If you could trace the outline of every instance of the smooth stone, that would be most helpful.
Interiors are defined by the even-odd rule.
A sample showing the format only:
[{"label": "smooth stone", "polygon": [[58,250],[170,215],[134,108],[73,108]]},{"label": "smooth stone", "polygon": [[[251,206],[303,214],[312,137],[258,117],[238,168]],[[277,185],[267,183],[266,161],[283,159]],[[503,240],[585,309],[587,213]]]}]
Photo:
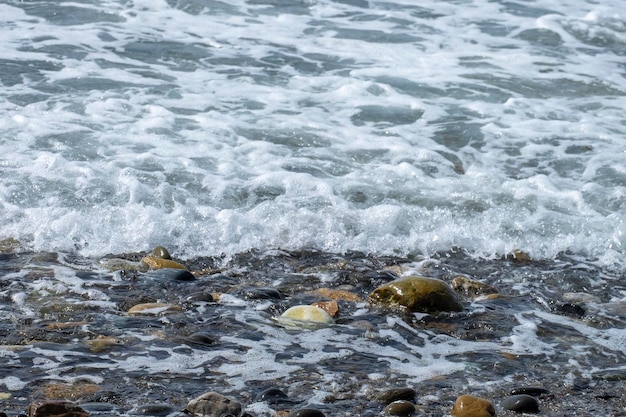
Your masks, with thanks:
[{"label": "smooth stone", "polygon": [[281,390],[277,388],[268,388],[257,395],[255,400],[258,402],[266,402],[270,404],[276,404],[287,403],[291,402],[286,393]]},{"label": "smooth stone", "polygon": [[141,259],[141,263],[145,264],[151,269],[162,269],[166,268],[177,269],[187,269],[185,266],[177,262],[167,259],[160,258],[153,256],[147,256]]},{"label": "smooth stone", "polygon": [[135,271],[146,272],[149,266],[144,263],[131,261],[125,259],[117,258],[104,258],[99,261],[100,266],[111,271]]},{"label": "smooth stone", "polygon": [[187,270],[170,268],[164,268],[160,269],[148,271],[145,275],[145,277],[162,281],[177,281],[186,282],[195,281],[196,277],[192,273]]},{"label": "smooth stone", "polygon": [[513,395],[525,394],[533,396],[538,396],[544,394],[548,394],[549,390],[539,387],[519,387],[514,389],[512,389],[510,394]]},{"label": "smooth stone", "polygon": [[340,300],[352,302],[360,302],[361,300],[358,295],[348,291],[344,290],[339,290],[327,288],[320,288],[310,292],[311,294],[322,297],[328,298],[334,300]]},{"label": "smooth stone", "polygon": [[399,306],[407,309],[412,312],[433,313],[444,311],[462,311],[462,306],[452,288],[446,283],[438,279],[415,276],[409,276],[392,281],[378,287],[369,295],[368,299],[371,303],[378,304],[385,304],[393,306]]},{"label": "smooth stone", "polygon": [[174,409],[171,405],[167,404],[148,404],[139,406],[133,410],[132,414],[135,414],[149,416],[164,416],[168,415],[174,411]]},{"label": "smooth stone", "polygon": [[493,287],[487,284],[478,281],[470,280],[469,278],[462,276],[456,276],[452,281],[452,288],[456,290],[464,293],[470,297],[474,297],[483,295],[494,294],[499,292]]},{"label": "smooth stone", "polygon": [[494,406],[491,402],[483,398],[470,395],[462,395],[457,398],[450,414],[455,417],[493,417],[496,415]]},{"label": "smooth stone", "polygon": [[506,409],[522,413],[537,413],[539,410],[539,404],[538,400],[534,397],[530,395],[526,394],[516,394],[518,395],[513,395],[506,398],[501,402],[501,406]]},{"label": "smooth stone", "polygon": [[317,409],[309,408],[302,408],[304,409],[300,409],[292,411],[288,416],[289,417],[326,417],[324,413],[321,411]]},{"label": "smooth stone", "polygon": [[313,324],[333,324],[334,320],[326,311],[319,307],[311,305],[300,305],[291,307],[287,310],[279,317],[279,321],[284,324],[290,325]]},{"label": "smooth stone", "polygon": [[151,255],[158,258],[170,260],[172,259],[169,252],[165,247],[161,246],[157,246],[152,250]]},{"label": "smooth stone", "polygon": [[51,401],[39,400],[31,403],[28,408],[28,417],[48,417],[52,416],[59,417],[89,417],[89,414],[83,409],[74,403],[66,401]]},{"label": "smooth stone", "polygon": [[238,416],[241,414],[242,406],[240,403],[221,394],[214,392],[207,392],[192,400],[188,404],[185,410],[193,415],[208,417],[222,417],[227,415]]},{"label": "smooth stone", "polygon": [[161,303],[145,303],[143,304],[139,304],[132,307],[128,310],[128,315],[157,315],[178,312],[182,311],[181,307],[173,304]]},{"label": "smooth stone", "polygon": [[330,316],[334,318],[338,316],[339,310],[339,306],[337,302],[338,301],[333,300],[329,301],[321,301],[311,304],[322,309],[327,312]]},{"label": "smooth stone", "polygon": [[383,410],[383,414],[393,416],[401,416],[403,417],[412,415],[416,410],[415,405],[409,401],[405,400],[397,400],[387,405]]},{"label": "smooth stone", "polygon": [[408,388],[400,388],[390,389],[385,391],[381,393],[377,396],[377,400],[385,404],[389,404],[395,401],[403,400],[408,401],[412,401],[416,396],[416,392],[414,389],[406,387]]}]

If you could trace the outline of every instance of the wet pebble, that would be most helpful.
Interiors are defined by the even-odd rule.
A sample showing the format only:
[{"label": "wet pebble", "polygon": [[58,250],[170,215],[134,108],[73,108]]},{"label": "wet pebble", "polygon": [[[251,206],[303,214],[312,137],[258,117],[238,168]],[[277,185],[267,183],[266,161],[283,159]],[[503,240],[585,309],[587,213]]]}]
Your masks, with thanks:
[{"label": "wet pebble", "polygon": [[262,401],[266,402],[270,404],[278,404],[288,402],[290,401],[286,393],[281,390],[277,388],[268,388],[257,395],[255,400],[258,402],[262,402]]},{"label": "wet pebble", "polygon": [[177,262],[167,259],[160,258],[153,256],[147,256],[141,259],[141,263],[145,264],[151,269],[157,270],[166,268],[175,269],[187,269],[185,266]]},{"label": "wet pebble", "polygon": [[161,303],[145,303],[143,304],[139,304],[132,307],[128,310],[128,315],[158,315],[172,313],[182,311],[181,307],[173,304]]},{"label": "wet pebble", "polygon": [[310,305],[297,305],[299,306],[294,306],[288,309],[279,317],[279,321],[285,325],[296,326],[311,324],[330,324],[334,323],[334,319],[324,310],[319,307]]},{"label": "wet pebble", "polygon": [[172,268],[165,268],[147,272],[145,277],[165,282],[177,281],[184,282],[195,281],[196,277],[192,273],[187,270]]},{"label": "wet pebble", "polygon": [[535,413],[539,411],[539,404],[538,400],[534,397],[530,395],[526,394],[520,394],[516,395],[513,395],[506,398],[501,402],[502,407],[506,409],[522,413]]},{"label": "wet pebble", "polygon": [[408,276],[382,285],[377,288],[370,294],[368,299],[371,303],[402,307],[412,312],[433,313],[444,311],[462,311],[462,306],[452,288],[446,283],[438,279],[415,276]]},{"label": "wet pebble", "polygon": [[494,406],[491,402],[483,398],[470,395],[462,395],[457,398],[450,414],[455,417],[493,417],[496,415]]},{"label": "wet pebble", "polygon": [[403,400],[407,401],[411,401],[416,397],[416,392],[414,389],[406,387],[407,388],[396,388],[387,390],[381,393],[377,396],[377,400],[385,404],[389,404],[395,401]]},{"label": "wet pebble", "polygon": [[185,298],[185,301],[190,302],[212,302],[214,301],[214,297],[211,293],[201,292],[198,292],[190,294]]},{"label": "wet pebble", "polygon": [[389,404],[384,408],[383,413],[384,415],[393,416],[399,416],[404,417],[412,415],[416,410],[415,406],[410,401],[404,400],[398,400]]},{"label": "wet pebble", "polygon": [[66,401],[51,401],[39,400],[31,403],[28,408],[28,417],[48,417],[52,416],[59,417],[89,417],[89,414],[83,409],[74,403]]},{"label": "wet pebble", "polygon": [[311,408],[302,408],[304,409],[300,409],[292,411],[288,416],[289,417],[326,417],[324,413],[321,411],[317,409]]},{"label": "wet pebble", "polygon": [[234,400],[216,392],[207,392],[192,400],[187,404],[186,411],[189,413],[207,417],[222,417],[227,415],[238,416],[241,414],[242,407],[240,403]]},{"label": "wet pebble", "polygon": [[151,253],[152,256],[163,259],[172,260],[171,256],[169,252],[165,247],[161,246],[156,246]]},{"label": "wet pebble", "polygon": [[240,291],[235,294],[240,297],[250,300],[264,300],[268,299],[273,300],[278,300],[282,298],[280,291],[274,288],[268,287],[259,287],[255,288],[247,288]]},{"label": "wet pebble", "polygon": [[168,404],[148,404],[137,407],[133,410],[132,414],[138,415],[151,416],[165,416],[173,412],[174,410],[172,406]]}]

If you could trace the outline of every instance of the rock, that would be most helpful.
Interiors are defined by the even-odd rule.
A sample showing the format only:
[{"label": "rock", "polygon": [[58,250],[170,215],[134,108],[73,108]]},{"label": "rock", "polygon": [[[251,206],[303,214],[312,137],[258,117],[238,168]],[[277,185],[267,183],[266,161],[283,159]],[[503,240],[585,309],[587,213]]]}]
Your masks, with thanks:
[{"label": "rock", "polygon": [[472,298],[478,296],[490,294],[495,294],[499,292],[493,287],[487,284],[476,281],[470,280],[469,278],[462,276],[456,276],[452,281],[452,288],[458,291],[463,293]]},{"label": "rock", "polygon": [[530,395],[526,394],[516,394],[518,395],[513,395],[506,398],[501,402],[502,407],[506,409],[522,413],[537,413],[539,410],[539,404],[538,400],[534,397]]},{"label": "rock", "polygon": [[184,282],[196,281],[196,277],[192,273],[185,269],[171,268],[165,268],[161,269],[153,270],[147,272],[144,277],[147,279],[153,279],[165,282],[179,281]]},{"label": "rock", "polygon": [[158,258],[169,260],[171,260],[172,259],[169,252],[168,251],[165,247],[161,246],[156,246],[151,253],[152,256]]},{"label": "rock", "polygon": [[47,399],[54,400],[76,400],[87,397],[94,394],[102,389],[99,385],[88,383],[76,383],[72,384],[62,383],[50,383],[43,387],[43,394]]},{"label": "rock", "polygon": [[242,407],[240,403],[221,394],[214,392],[208,392],[190,401],[184,411],[189,413],[193,416],[202,417],[221,417],[229,415],[237,417],[241,414]]},{"label": "rock", "polygon": [[31,403],[28,408],[28,417],[89,417],[89,414],[80,407],[68,401],[51,401],[39,400]]},{"label": "rock", "polygon": [[299,306],[294,306],[285,311],[277,320],[283,324],[293,326],[320,325],[333,324],[334,320],[327,312],[319,307],[310,305],[297,305]]},{"label": "rock", "polygon": [[147,404],[136,407],[133,411],[133,414],[151,416],[166,416],[170,414],[175,411],[171,405],[167,404]]},{"label": "rock", "polygon": [[276,404],[289,403],[292,401],[288,397],[286,393],[281,390],[277,388],[269,388],[259,393],[255,399],[258,402],[266,402],[273,405]]},{"label": "rock", "polygon": [[313,303],[312,305],[320,308],[327,312],[333,318],[337,316],[339,312],[339,307],[337,301],[333,300],[331,301],[321,301]]},{"label": "rock", "polygon": [[483,398],[470,395],[461,395],[456,400],[452,409],[451,414],[454,417],[493,417],[496,415],[494,407],[491,402]]},{"label": "rock", "polygon": [[413,403],[409,401],[405,400],[398,400],[389,404],[384,408],[383,413],[384,415],[395,416],[409,416],[415,413],[416,409]]},{"label": "rock", "polygon": [[15,253],[21,246],[21,244],[17,239],[11,237],[0,240],[0,253],[5,254],[10,254]]},{"label": "rock", "polygon": [[377,400],[385,404],[389,404],[395,401],[403,400],[407,401],[411,401],[415,398],[416,394],[416,390],[406,387],[408,388],[400,388],[390,389],[385,391],[381,393],[377,396]]},{"label": "rock", "polygon": [[140,261],[151,269],[162,269],[166,268],[177,269],[187,269],[185,266],[177,262],[167,259],[160,258],[153,256],[147,256],[143,258]]},{"label": "rock", "polygon": [[300,409],[292,411],[288,416],[289,417],[326,417],[324,413],[321,411],[317,409],[309,408],[302,408],[304,409]]},{"label": "rock", "polygon": [[236,292],[235,295],[250,300],[278,300],[282,298],[282,295],[279,290],[269,287],[255,287],[251,288],[246,288]]},{"label": "rock", "polygon": [[387,304],[393,306],[400,306],[412,312],[434,313],[444,311],[462,311],[462,306],[452,288],[443,281],[438,279],[415,276],[411,276],[398,279],[378,287],[369,295],[368,299],[371,303],[378,304]]},{"label": "rock", "polygon": [[143,304],[139,304],[132,307],[128,310],[128,315],[156,315],[172,313],[182,311],[181,307],[173,304],[161,303],[145,303]]}]

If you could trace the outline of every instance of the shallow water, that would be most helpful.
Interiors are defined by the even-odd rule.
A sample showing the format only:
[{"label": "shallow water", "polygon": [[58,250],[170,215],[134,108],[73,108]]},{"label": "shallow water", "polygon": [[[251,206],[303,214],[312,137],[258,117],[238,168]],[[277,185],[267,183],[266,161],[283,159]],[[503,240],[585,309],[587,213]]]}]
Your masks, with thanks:
[{"label": "shallow water", "polygon": [[[175,415],[193,398],[206,391],[217,391],[239,400],[252,415],[267,415],[306,406],[322,409],[329,415],[378,415],[384,406],[374,398],[387,389],[407,386],[417,390],[421,415],[447,415],[457,394],[471,393],[492,399],[502,416],[508,413],[497,405],[510,389],[539,385],[552,394],[540,400],[544,416],[594,408],[605,415],[622,411],[619,398],[624,395],[626,301],[622,275],[566,256],[552,262],[508,259],[478,261],[460,253],[443,253],[427,259],[377,258],[357,253],[342,255],[312,251],[296,252],[245,253],[232,259],[204,258],[183,261],[199,278],[194,281],[176,281],[172,270],[111,272],[101,268],[102,262],[60,253],[14,253],[3,255],[0,310],[3,326],[0,353],[5,361],[0,380],[9,398],[1,403],[6,412],[22,412],[33,398],[64,398],[80,402],[94,415]],[[429,275],[448,281],[460,274],[490,285],[500,291],[497,299],[465,297],[463,312],[403,315],[359,302],[339,301],[340,311],[333,326],[314,328],[285,327],[275,319],[289,306],[325,300],[311,291],[322,287],[349,290],[363,300],[375,287],[396,277],[396,273]],[[156,301],[180,305],[183,311],[153,316],[132,316],[125,312],[138,303]],[[290,400],[272,404],[257,398],[267,388],[280,388]],[[209,294],[222,294],[215,302],[196,301]],[[142,254],[128,254],[126,259],[137,260]]]}]

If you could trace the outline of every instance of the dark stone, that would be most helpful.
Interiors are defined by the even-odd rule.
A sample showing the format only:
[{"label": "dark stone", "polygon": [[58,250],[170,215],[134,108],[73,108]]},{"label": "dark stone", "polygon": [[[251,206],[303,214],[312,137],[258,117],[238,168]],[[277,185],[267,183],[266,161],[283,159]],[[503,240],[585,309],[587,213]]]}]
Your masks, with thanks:
[{"label": "dark stone", "polygon": [[389,404],[395,401],[402,400],[411,401],[415,398],[416,394],[415,390],[407,387],[408,388],[400,388],[390,389],[383,392],[378,395],[377,400],[385,404]]},{"label": "dark stone", "polygon": [[218,339],[204,332],[198,332],[184,338],[183,342],[188,345],[203,347],[207,347],[215,344],[218,340]]},{"label": "dark stone", "polygon": [[534,397],[530,395],[524,394],[520,394],[516,395],[513,395],[505,399],[501,403],[502,407],[510,410],[518,412],[535,413],[539,411],[539,404],[538,400]]},{"label": "dark stone", "polygon": [[517,395],[524,394],[534,396],[538,396],[544,394],[548,394],[549,392],[548,390],[540,387],[519,387],[514,389],[512,389],[510,394],[513,395]]},{"label": "dark stone", "polygon": [[175,281],[184,282],[195,281],[196,277],[190,272],[186,270],[171,268],[163,268],[149,271],[145,274],[146,278],[156,279],[157,280],[166,282]]},{"label": "dark stone", "polygon": [[51,401],[39,400],[31,403],[28,408],[28,417],[47,417],[51,416],[62,417],[89,417],[88,413],[80,407],[68,401]]},{"label": "dark stone", "polygon": [[153,250],[151,254],[155,257],[163,259],[172,260],[171,256],[169,252],[165,247],[161,246],[156,246]]},{"label": "dark stone", "polygon": [[564,303],[557,306],[556,311],[567,315],[579,318],[583,317],[586,313],[585,308],[577,304],[568,303]]},{"label": "dark stone", "polygon": [[392,416],[396,416],[407,417],[413,414],[416,410],[414,404],[409,401],[403,400],[397,400],[387,405],[383,410],[383,414]]},{"label": "dark stone", "polygon": [[263,391],[256,396],[256,401],[262,401],[266,402],[270,404],[278,404],[288,402],[290,402],[286,393],[281,390],[277,388],[270,388]]},{"label": "dark stone", "polygon": [[321,411],[317,409],[309,408],[302,408],[304,409],[295,410],[291,412],[288,416],[289,417],[326,417],[324,413]]},{"label": "dark stone", "polygon": [[282,298],[281,292],[274,288],[268,287],[259,287],[255,288],[247,288],[237,292],[236,295],[237,295],[249,300],[266,299],[278,300]]},{"label": "dark stone", "polygon": [[148,405],[143,405],[136,408],[133,412],[133,414],[148,416],[166,416],[174,411],[172,406],[167,404],[146,404]]}]

